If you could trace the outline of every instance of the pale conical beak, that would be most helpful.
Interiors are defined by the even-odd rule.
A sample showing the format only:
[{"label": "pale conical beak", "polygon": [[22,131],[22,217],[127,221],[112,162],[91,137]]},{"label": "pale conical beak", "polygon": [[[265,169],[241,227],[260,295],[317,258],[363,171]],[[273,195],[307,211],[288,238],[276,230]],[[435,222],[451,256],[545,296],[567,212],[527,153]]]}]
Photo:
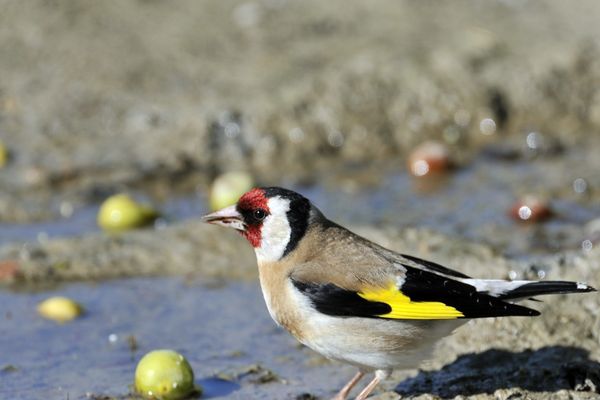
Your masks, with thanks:
[{"label": "pale conical beak", "polygon": [[246,229],[243,219],[242,215],[236,210],[236,206],[233,205],[203,216],[202,219],[205,222],[211,224],[219,225],[235,229],[239,231],[245,231]]}]

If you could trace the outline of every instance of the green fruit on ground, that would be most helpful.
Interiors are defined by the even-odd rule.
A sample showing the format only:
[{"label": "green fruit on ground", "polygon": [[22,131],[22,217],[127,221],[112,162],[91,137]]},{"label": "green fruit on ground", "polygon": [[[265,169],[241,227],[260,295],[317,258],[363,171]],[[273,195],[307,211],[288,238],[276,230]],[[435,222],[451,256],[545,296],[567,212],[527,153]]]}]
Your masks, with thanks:
[{"label": "green fruit on ground", "polygon": [[104,230],[114,232],[138,228],[153,222],[158,216],[158,212],[150,207],[139,203],[134,200],[126,194],[118,194],[110,197],[104,201],[100,208],[97,218],[98,225]]},{"label": "green fruit on ground", "polygon": [[194,384],[194,373],[188,361],[180,354],[174,351],[162,349],[149,352],[139,361],[135,373],[135,387],[136,391],[147,399],[166,400],[178,400],[183,399],[202,389]]},{"label": "green fruit on ground", "polygon": [[218,210],[231,205],[235,204],[242,195],[252,188],[254,183],[251,175],[246,172],[238,171],[233,171],[222,174],[213,181],[210,192],[210,206],[212,210]]},{"label": "green fruit on ground", "polygon": [[8,152],[4,144],[0,141],[0,168],[4,167],[8,161]]},{"label": "green fruit on ground", "polygon": [[82,314],[83,308],[76,302],[68,298],[59,296],[55,296],[47,299],[37,305],[37,311],[42,317],[62,323],[70,321],[76,318]]}]

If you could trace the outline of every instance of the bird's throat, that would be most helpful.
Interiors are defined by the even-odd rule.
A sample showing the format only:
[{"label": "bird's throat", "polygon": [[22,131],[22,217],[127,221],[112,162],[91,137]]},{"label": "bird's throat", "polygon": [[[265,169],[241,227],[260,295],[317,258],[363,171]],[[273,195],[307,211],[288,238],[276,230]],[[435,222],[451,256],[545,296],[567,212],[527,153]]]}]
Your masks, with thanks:
[{"label": "bird's throat", "polygon": [[244,231],[240,232],[249,242],[255,249],[260,248],[261,244],[261,237],[262,223],[261,225],[255,226],[250,226]]}]

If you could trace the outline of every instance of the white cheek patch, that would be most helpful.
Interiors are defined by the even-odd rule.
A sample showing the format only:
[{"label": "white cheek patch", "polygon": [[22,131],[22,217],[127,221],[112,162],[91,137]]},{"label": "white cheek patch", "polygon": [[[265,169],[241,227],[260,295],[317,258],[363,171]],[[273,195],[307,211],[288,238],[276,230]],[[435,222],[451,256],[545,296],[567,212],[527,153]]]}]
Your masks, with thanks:
[{"label": "white cheek patch", "polygon": [[287,216],[289,210],[290,204],[289,200],[283,199],[279,197],[274,197],[268,200],[268,205],[270,213],[263,222],[261,232],[261,245],[255,249],[258,260],[264,262],[271,262],[278,261],[282,256],[290,240],[291,234],[291,228]]}]

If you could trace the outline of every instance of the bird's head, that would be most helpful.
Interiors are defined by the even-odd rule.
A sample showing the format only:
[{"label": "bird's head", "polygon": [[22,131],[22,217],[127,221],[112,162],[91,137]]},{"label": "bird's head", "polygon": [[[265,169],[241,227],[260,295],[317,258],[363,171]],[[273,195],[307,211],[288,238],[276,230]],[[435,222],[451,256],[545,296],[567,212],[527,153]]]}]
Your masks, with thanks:
[{"label": "bird's head", "polygon": [[277,187],[254,188],[243,195],[236,204],[204,216],[203,220],[208,223],[230,227],[241,233],[255,249],[258,260],[266,262],[278,261],[294,250],[308,228],[312,207],[310,201],[301,195],[293,191]]}]

